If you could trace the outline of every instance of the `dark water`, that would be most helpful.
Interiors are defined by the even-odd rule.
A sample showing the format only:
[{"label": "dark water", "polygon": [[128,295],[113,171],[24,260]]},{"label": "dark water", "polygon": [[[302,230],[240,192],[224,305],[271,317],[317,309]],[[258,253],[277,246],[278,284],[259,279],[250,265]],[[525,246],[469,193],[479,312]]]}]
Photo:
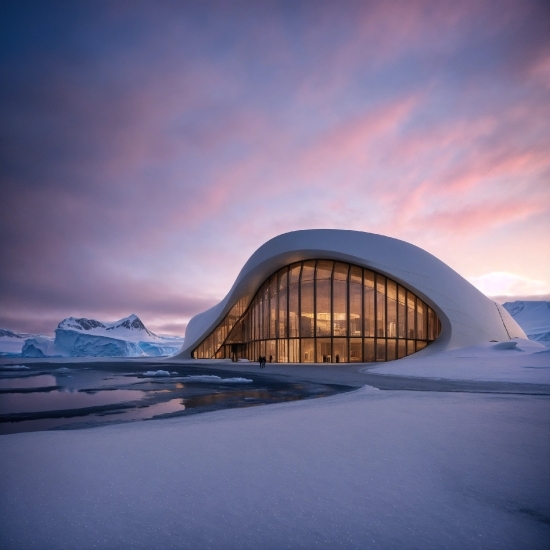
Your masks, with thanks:
[{"label": "dark water", "polygon": [[[186,366],[146,365],[127,363],[93,365],[87,364],[62,365],[30,365],[28,370],[9,371],[0,367],[0,435],[20,432],[90,427],[107,423],[146,420],[154,418],[171,417],[229,408],[244,407],[330,395],[355,388],[342,386],[306,383],[287,383],[265,375],[247,375]],[[153,376],[149,373],[169,368],[170,376]]]}]

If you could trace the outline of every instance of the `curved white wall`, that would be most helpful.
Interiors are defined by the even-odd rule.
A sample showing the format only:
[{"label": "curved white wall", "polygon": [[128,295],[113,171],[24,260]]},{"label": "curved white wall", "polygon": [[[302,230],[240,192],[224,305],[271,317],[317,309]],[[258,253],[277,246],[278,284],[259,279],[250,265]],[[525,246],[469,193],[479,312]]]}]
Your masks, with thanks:
[{"label": "curved white wall", "polygon": [[176,358],[191,359],[191,353],[203,339],[209,335],[239,299],[246,296],[251,300],[264,281],[280,268],[297,261],[309,259],[324,259],[339,260],[365,267],[386,275],[409,289],[426,302],[438,315],[442,325],[441,334],[435,342],[420,352],[424,354],[478,344],[492,340],[503,341],[518,337],[526,338],[525,334],[505,309],[488,298],[448,266],[424,250],[406,242],[380,235],[355,231],[321,229],[290,232],[271,239],[257,250],[246,263],[226,297],[217,305],[191,319],[186,331],[184,346]]}]

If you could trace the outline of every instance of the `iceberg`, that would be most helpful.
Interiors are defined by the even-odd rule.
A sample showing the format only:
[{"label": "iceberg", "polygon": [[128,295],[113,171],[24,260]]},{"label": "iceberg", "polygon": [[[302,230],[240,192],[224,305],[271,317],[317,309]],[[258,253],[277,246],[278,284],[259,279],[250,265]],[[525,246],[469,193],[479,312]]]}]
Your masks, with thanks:
[{"label": "iceberg", "polygon": [[137,315],[133,314],[127,317],[112,323],[103,322],[92,319],[68,317],[60,322],[55,332],[55,338],[43,336],[35,336],[25,339],[20,339],[21,344],[20,351],[22,357],[157,357],[174,355],[179,352],[185,339],[171,336],[159,336],[147,329]]},{"label": "iceberg", "polygon": [[10,330],[0,328],[0,356],[9,357],[17,357],[21,356],[22,349],[27,339],[33,338],[44,337],[41,335],[22,333],[17,333]]},{"label": "iceberg", "polygon": [[43,336],[34,336],[36,337],[26,339],[22,347],[21,354],[22,357],[34,358],[53,357],[59,357],[67,355],[58,346],[54,338]]}]

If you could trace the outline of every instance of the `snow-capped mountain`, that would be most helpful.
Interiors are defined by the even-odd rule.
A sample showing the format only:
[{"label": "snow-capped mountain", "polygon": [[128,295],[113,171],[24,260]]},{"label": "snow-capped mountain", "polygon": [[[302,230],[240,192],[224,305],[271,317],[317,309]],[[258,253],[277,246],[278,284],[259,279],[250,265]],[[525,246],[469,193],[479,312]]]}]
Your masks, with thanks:
[{"label": "snow-capped mountain", "polygon": [[98,321],[94,319],[79,318],[69,317],[60,322],[55,332],[55,338],[40,336],[33,336],[26,339],[20,350],[22,357],[50,357],[54,356],[75,357],[128,357],[151,356],[165,356],[172,355],[178,352],[183,344],[183,338],[164,336],[159,336],[148,330],[137,315],[133,314],[128,317],[112,323]]},{"label": "snow-capped mountain", "polygon": [[113,323],[102,322],[92,319],[68,317],[59,323],[56,333],[59,331],[75,331],[89,335],[102,336],[113,338],[120,338],[131,341],[158,341],[163,339],[147,329],[137,315],[133,314]]},{"label": "snow-capped mountain", "polygon": [[510,314],[525,332],[530,340],[537,341],[550,348],[550,301],[515,301],[503,303],[503,306]]}]

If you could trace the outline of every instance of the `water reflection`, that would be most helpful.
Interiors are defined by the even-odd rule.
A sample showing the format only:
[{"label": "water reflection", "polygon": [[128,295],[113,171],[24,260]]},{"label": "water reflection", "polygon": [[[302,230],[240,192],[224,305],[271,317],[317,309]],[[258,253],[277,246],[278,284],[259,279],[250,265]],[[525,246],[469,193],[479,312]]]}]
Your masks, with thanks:
[{"label": "water reflection", "polygon": [[87,393],[67,388],[60,390],[56,390],[46,393],[5,394],[0,397],[0,414],[25,413],[85,408],[94,406],[107,405],[129,401],[141,400],[145,395],[143,391],[135,390],[121,390],[99,391],[92,393]]},{"label": "water reflection", "polygon": [[186,406],[183,399],[177,398],[165,402],[157,403],[144,407],[135,408],[127,410],[103,413],[94,416],[102,417],[115,415],[117,420],[129,420],[150,419],[160,415],[169,414],[185,410]]},{"label": "water reflection", "polygon": [[[12,377],[0,376],[0,434],[53,429],[89,427],[116,422],[146,420],[167,415],[177,415],[287,401],[333,394],[343,390],[321,384],[295,384],[276,381],[264,376],[247,380],[247,384],[227,384],[228,380],[244,380],[235,377],[235,373],[226,372],[214,374],[215,370],[202,371],[194,367],[181,367],[176,376],[156,379],[152,378],[144,379],[141,373],[123,372],[119,365],[116,372],[99,369],[83,369],[76,365],[60,370],[57,366],[47,369],[43,367],[30,377],[25,372]],[[158,370],[158,365],[149,365],[146,370]]]},{"label": "water reflection", "polygon": [[47,374],[42,375],[21,377],[14,378],[14,377],[0,379],[0,389],[6,389],[35,388],[52,386],[56,386],[56,379],[54,376]]}]

